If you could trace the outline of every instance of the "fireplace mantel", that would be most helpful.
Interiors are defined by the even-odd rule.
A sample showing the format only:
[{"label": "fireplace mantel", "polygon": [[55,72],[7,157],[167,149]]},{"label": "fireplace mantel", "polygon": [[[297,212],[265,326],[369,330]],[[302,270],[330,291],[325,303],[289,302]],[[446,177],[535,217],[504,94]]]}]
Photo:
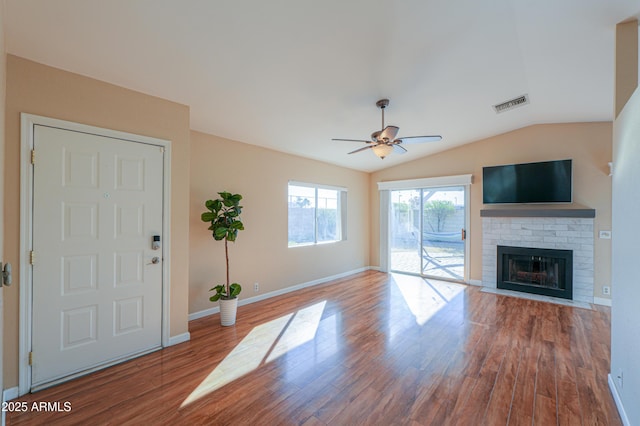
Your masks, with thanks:
[{"label": "fireplace mantel", "polygon": [[480,209],[480,217],[552,217],[575,218],[595,218],[595,209],[585,208],[555,208],[533,207],[526,208],[502,208]]}]

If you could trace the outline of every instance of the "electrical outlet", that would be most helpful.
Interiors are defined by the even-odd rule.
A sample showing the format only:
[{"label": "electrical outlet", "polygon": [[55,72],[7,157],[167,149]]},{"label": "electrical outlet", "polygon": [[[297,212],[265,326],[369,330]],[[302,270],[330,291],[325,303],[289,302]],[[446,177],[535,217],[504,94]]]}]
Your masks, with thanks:
[{"label": "electrical outlet", "polygon": [[611,294],[610,287],[608,286],[603,286],[602,289],[602,294],[605,295],[609,295]]},{"label": "electrical outlet", "polygon": [[256,282],[254,285],[254,291],[257,292],[259,291],[259,283]]}]

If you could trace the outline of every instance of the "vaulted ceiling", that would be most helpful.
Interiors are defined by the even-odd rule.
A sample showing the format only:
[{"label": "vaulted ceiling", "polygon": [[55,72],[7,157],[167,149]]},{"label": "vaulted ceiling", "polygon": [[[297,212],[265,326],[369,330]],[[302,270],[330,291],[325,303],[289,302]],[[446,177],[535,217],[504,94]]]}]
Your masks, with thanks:
[{"label": "vaulted ceiling", "polygon": [[[537,123],[599,121],[613,119],[614,35],[616,23],[640,15],[638,0],[456,0],[235,0],[6,0],[7,51],[11,54],[191,106],[191,129],[359,170],[374,171],[496,134]],[[362,145],[354,142],[334,142],[332,138],[366,139],[380,127],[380,114],[374,103],[381,98],[390,98],[385,121],[400,127],[399,136],[442,134],[442,142],[406,146],[410,152],[381,160],[369,152],[346,155]],[[530,104],[497,115],[491,105],[528,93]]]}]

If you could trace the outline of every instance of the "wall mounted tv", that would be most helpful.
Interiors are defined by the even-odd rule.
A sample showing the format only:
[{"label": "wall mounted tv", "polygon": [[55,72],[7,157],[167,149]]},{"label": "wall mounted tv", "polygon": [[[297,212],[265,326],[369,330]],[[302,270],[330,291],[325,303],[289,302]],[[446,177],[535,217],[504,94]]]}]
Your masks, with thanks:
[{"label": "wall mounted tv", "polygon": [[483,204],[530,203],[572,203],[572,159],[564,160],[483,167]]}]

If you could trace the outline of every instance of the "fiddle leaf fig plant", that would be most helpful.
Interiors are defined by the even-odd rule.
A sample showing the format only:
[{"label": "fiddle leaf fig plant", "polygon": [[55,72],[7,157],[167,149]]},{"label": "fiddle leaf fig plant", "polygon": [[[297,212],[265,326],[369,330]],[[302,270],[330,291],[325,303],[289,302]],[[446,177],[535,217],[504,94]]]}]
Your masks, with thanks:
[{"label": "fiddle leaf fig plant", "polygon": [[242,206],[239,204],[243,197],[239,194],[232,194],[228,192],[218,192],[220,198],[213,200],[208,200],[204,203],[207,209],[201,216],[201,221],[210,223],[209,229],[212,233],[213,238],[217,241],[224,241],[225,248],[226,268],[226,282],[209,289],[216,292],[210,299],[213,303],[221,299],[234,299],[239,295],[242,289],[239,283],[230,283],[229,274],[229,265],[228,242],[235,242],[239,231],[245,229],[240,217]]}]

